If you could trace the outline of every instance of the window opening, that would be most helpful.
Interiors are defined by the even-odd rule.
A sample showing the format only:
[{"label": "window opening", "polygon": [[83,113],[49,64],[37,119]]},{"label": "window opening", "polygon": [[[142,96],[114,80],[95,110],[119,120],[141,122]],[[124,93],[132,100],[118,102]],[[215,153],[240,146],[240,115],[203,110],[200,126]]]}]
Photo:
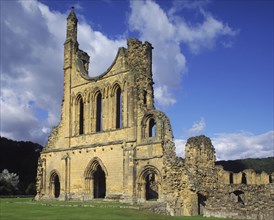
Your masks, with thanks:
[{"label": "window opening", "polygon": [[149,137],[154,137],[155,135],[155,122],[153,118],[149,120]]},{"label": "window opening", "polygon": [[121,128],[122,126],[122,96],[120,87],[119,87],[116,92],[116,128]]},{"label": "window opening", "polygon": [[241,183],[243,184],[247,184],[246,174],[244,172],[242,175],[242,179]]},{"label": "window opening", "polygon": [[244,192],[239,190],[237,190],[233,192],[233,195],[235,202],[239,204],[244,205]]},{"label": "window opening", "polygon": [[102,96],[100,92],[97,96],[96,101],[96,131],[99,132],[97,131],[102,131]]},{"label": "window opening", "polygon": [[147,103],[147,93],[148,92],[144,91],[144,105],[148,104]]},{"label": "window opening", "polygon": [[233,184],[233,173],[231,173],[230,172],[229,177],[230,184]]},{"label": "window opening", "polygon": [[80,135],[84,133],[84,107],[83,100],[84,99],[80,98],[79,103],[79,133]]}]

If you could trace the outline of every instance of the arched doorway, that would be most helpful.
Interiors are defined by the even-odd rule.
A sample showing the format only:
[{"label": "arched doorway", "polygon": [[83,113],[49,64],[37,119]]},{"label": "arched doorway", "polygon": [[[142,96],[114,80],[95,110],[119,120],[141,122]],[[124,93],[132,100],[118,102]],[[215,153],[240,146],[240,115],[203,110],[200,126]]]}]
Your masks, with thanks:
[{"label": "arched doorway", "polygon": [[198,193],[198,215],[203,215],[204,213],[204,209],[206,205],[206,203],[207,197],[204,195],[200,193]]},{"label": "arched doorway", "polygon": [[60,180],[59,175],[55,172],[54,171],[51,175],[50,182],[50,188],[52,197],[57,198],[60,196]]},{"label": "arched doorway", "polygon": [[60,183],[58,175],[57,174],[54,178],[54,197],[57,198],[59,197],[60,193]]},{"label": "arched doorway", "polygon": [[106,192],[106,179],[108,174],[106,168],[98,157],[94,157],[89,163],[86,168],[84,173],[85,181],[86,193],[89,199],[90,198],[105,198],[107,193]]},{"label": "arched doorway", "polygon": [[100,165],[98,165],[96,170],[93,175],[93,186],[94,184],[93,188],[94,198],[105,198],[106,192],[106,181],[105,174]]},{"label": "arched doorway", "polygon": [[150,165],[146,165],[143,169],[138,176],[139,176],[137,182],[138,186],[137,191],[138,196],[141,202],[148,201],[156,201],[161,198],[160,197],[161,187],[161,176],[159,170],[155,167]]},{"label": "arched doorway", "polygon": [[157,200],[158,198],[158,187],[155,179],[155,175],[154,173],[150,173],[146,176],[145,180],[146,178],[146,200]]}]

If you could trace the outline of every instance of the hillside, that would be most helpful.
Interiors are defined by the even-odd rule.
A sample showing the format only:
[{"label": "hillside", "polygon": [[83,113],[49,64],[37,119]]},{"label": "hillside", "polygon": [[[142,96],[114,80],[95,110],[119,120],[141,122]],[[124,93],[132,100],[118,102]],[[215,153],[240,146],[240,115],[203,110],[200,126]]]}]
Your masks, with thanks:
[{"label": "hillside", "polygon": [[266,158],[253,158],[234,160],[222,161],[218,161],[214,164],[218,165],[222,165],[223,166],[225,170],[234,172],[235,173],[242,171],[246,169],[252,169],[256,171],[257,173],[261,173],[263,171],[268,172],[266,173],[270,174],[274,172],[274,157],[270,157]]},{"label": "hillside", "polygon": [[[6,169],[11,173],[15,173],[19,175],[20,185],[20,193],[24,194],[29,185],[35,186],[37,164],[38,158],[42,149],[42,146],[38,144],[30,142],[18,141],[14,141],[0,136],[0,172]],[[222,165],[226,171],[231,171],[236,173],[247,169],[254,169],[258,173],[264,171],[270,174],[274,172],[274,157],[270,157],[268,158],[253,158],[237,160],[221,161],[217,161],[215,165]]]},{"label": "hillside", "polygon": [[18,193],[24,194],[29,185],[31,184],[34,186],[36,179],[36,174],[37,164],[38,158],[42,149],[42,146],[38,144],[30,142],[16,141],[10,140],[4,137],[0,137],[0,172],[6,169],[11,173],[16,173],[19,177],[19,186],[20,192]]}]

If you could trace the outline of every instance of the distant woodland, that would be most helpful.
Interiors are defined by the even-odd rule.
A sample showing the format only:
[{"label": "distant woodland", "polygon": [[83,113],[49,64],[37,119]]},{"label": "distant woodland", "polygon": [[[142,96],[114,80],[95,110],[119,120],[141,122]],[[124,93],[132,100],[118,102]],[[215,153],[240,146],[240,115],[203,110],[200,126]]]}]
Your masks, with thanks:
[{"label": "distant woodland", "polygon": [[218,165],[222,165],[223,166],[225,170],[234,172],[235,173],[242,171],[246,169],[252,169],[256,171],[257,173],[261,173],[263,171],[267,172],[269,175],[274,172],[274,157],[269,157],[267,158],[253,158],[234,160],[222,161],[218,161],[214,164]]},{"label": "distant woodland", "polygon": [[[2,180],[0,183],[0,194],[35,194],[35,190],[36,174],[38,158],[42,149],[42,146],[38,144],[30,142],[16,141],[10,140],[4,137],[0,137],[0,173],[5,169],[9,171],[9,173],[16,173],[19,177],[19,181],[18,186],[16,190],[12,190],[7,186],[3,186],[4,184]],[[8,189],[3,189],[3,187],[8,188]]]},{"label": "distant woodland", "polygon": [[[19,182],[17,185],[16,190],[10,190],[8,185],[0,179],[0,195],[10,195],[15,194],[19,195],[28,194],[35,194],[35,190],[36,174],[38,158],[42,149],[42,146],[38,144],[30,142],[18,141],[14,141],[0,136],[0,175],[6,172],[2,170],[8,170],[9,174],[15,173],[19,178]],[[226,171],[238,172],[242,171],[246,169],[254,169],[258,173],[264,171],[270,174],[274,172],[274,157],[268,157],[270,158],[248,159],[225,161],[217,161],[215,165],[222,165]],[[12,176],[15,182],[16,184],[16,176]]]}]

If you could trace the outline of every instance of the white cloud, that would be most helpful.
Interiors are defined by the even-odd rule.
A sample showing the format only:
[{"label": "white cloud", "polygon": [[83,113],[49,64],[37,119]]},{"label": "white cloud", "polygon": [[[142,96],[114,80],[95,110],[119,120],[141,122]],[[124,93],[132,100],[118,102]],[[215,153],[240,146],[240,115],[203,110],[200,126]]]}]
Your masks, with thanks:
[{"label": "white cloud", "polygon": [[180,45],[175,38],[176,32],[176,28],[172,22],[169,19],[166,12],[156,3],[151,1],[131,1],[130,3],[131,11],[129,19],[130,30],[139,32],[141,40],[149,41],[154,46],[153,55],[153,73],[155,84],[156,102],[160,105],[168,105],[176,103],[174,95],[171,92],[171,88],[178,88],[181,82],[181,78],[186,69],[186,60],[184,54],[181,52]]},{"label": "white cloud", "polygon": [[[212,137],[210,137],[213,145],[216,151],[217,160],[231,160],[247,158],[255,158],[274,157],[274,131],[269,131],[264,133],[257,135],[247,132],[231,133],[224,133],[216,134]],[[184,157],[185,153],[185,145],[187,140],[182,138],[178,138],[174,140],[176,149],[176,154],[181,157]]]},{"label": "white cloud", "polygon": [[119,47],[126,47],[126,39],[120,39],[112,40],[110,39],[102,33],[97,31],[92,30],[88,24],[81,24],[80,22],[78,29],[79,31],[78,40],[80,44],[80,48],[84,50],[89,54],[91,61],[89,69],[89,75],[94,76],[102,74],[112,63],[114,59]]},{"label": "white cloud", "polygon": [[[1,6],[1,84],[1,135],[10,138],[20,140],[29,140],[37,142],[41,144],[45,144],[47,137],[52,126],[57,125],[60,119],[61,105],[63,93],[63,44],[65,41],[67,13],[63,14],[59,12],[52,11],[45,5],[36,1],[5,1]],[[80,21],[78,25],[78,40],[80,44],[80,48],[86,50],[91,56],[91,73],[100,73],[104,72],[113,60],[119,47],[126,44],[126,40],[112,40],[101,33],[92,30],[90,26],[85,23]],[[39,119],[38,110],[46,113],[46,119]]]},{"label": "white cloud", "polygon": [[[153,69],[156,91],[163,91],[164,87],[165,93],[161,96],[156,96],[157,105],[170,105],[176,103],[175,95],[170,91],[181,86],[182,76],[187,70],[187,62],[184,54],[181,49],[181,45],[187,45],[191,52],[196,54],[200,53],[202,49],[212,49],[220,37],[232,37],[236,35],[238,31],[235,31],[227,25],[213,17],[210,13],[205,11],[203,7],[206,7],[207,2],[198,1],[185,3],[180,1],[175,1],[172,8],[169,9],[169,11],[165,11],[155,2],[149,0],[147,1],[130,1],[131,12],[129,18],[129,25],[131,30],[139,32],[141,39],[151,42],[154,47],[153,56]],[[175,15],[183,9],[186,10],[196,10],[192,13],[199,13],[201,18],[199,22],[193,24],[188,21],[185,21],[183,17]],[[225,40],[223,40],[223,45],[228,45]],[[171,102],[165,101],[168,99],[174,100]]]},{"label": "white cloud", "polygon": [[187,140],[183,139],[176,139],[178,138],[174,139],[175,146],[176,150],[174,151],[176,151],[176,155],[183,158],[185,157],[185,147]]},{"label": "white cloud", "polygon": [[[63,44],[65,40],[67,14],[50,10],[47,5],[36,1],[3,1],[1,5],[1,135],[15,139],[36,141],[44,145],[51,127],[58,124],[60,118],[61,104],[63,93]],[[156,84],[155,91],[156,103],[160,105],[171,105],[177,102],[172,90],[181,86],[181,79],[186,70],[186,59],[180,47],[184,43],[190,46],[200,48],[203,42],[201,36],[206,33],[207,39],[215,40],[217,35],[231,35],[232,29],[210,16],[205,16],[204,21],[194,26],[183,26],[183,22],[174,19],[177,10],[170,14],[163,10],[157,3],[150,1],[132,1],[130,5],[131,9],[128,22],[131,30],[139,33],[142,40],[150,41],[154,45],[153,56],[153,71]],[[80,48],[88,52],[91,58],[90,71],[91,75],[97,75],[105,71],[112,62],[116,54],[118,47],[126,45],[126,40],[122,38],[111,39],[100,32],[92,29],[84,19],[83,15],[77,13],[79,20],[78,29],[78,39]],[[42,120],[36,115],[39,110],[46,112],[46,118]],[[213,26],[212,31],[204,30]]]},{"label": "white cloud", "polygon": [[215,46],[216,42],[217,39],[222,36],[234,36],[239,32],[233,30],[228,26],[223,24],[222,22],[215,19],[211,14],[207,13],[205,14],[204,15],[204,19],[203,23],[201,23],[194,25],[190,25],[186,22],[182,22],[178,23],[178,36],[177,34],[178,40],[179,40],[185,43],[186,43],[193,53],[198,54],[203,49],[209,49]]},{"label": "white cloud", "polygon": [[[202,116],[200,120],[201,121],[195,122],[193,123],[192,127],[187,130],[187,136],[190,137],[200,135],[202,134],[206,126],[205,120]],[[175,138],[174,141],[176,149],[176,154],[181,157],[184,157],[185,155],[185,145],[187,141],[185,138]]]},{"label": "white cloud", "polygon": [[[1,130],[0,132],[1,136],[9,137],[10,138],[15,139],[26,140],[41,141],[41,140],[45,141],[45,133],[38,132],[41,130],[41,125],[35,116],[32,106],[29,102],[33,97],[33,95],[27,92],[21,94],[17,94],[17,93],[10,89],[5,88],[1,90],[0,108],[1,120]],[[35,136],[31,135],[35,132]]]},{"label": "white cloud", "polygon": [[196,1],[190,0],[183,0],[185,1],[178,0],[174,0],[172,4],[173,5],[169,11],[168,14],[171,15],[175,14],[175,13],[184,9],[193,9],[198,10],[196,9],[203,10],[210,2],[210,0],[194,0]]},{"label": "white cloud", "polygon": [[219,160],[235,159],[248,158],[254,158],[267,157],[274,156],[274,131],[270,131],[265,133],[257,135],[248,132],[232,133],[223,133],[217,134],[212,138],[212,142],[216,150],[217,158]]},{"label": "white cloud", "polygon": [[204,130],[206,126],[206,124],[204,118],[202,117],[199,122],[194,122],[192,126],[188,131],[189,136],[198,135],[196,134],[201,134]]},{"label": "white cloud", "polygon": [[176,101],[172,96],[167,88],[167,86],[163,85],[164,86],[159,86],[155,88],[154,92],[155,98],[157,103],[160,103],[164,105],[171,105],[176,103]]}]

